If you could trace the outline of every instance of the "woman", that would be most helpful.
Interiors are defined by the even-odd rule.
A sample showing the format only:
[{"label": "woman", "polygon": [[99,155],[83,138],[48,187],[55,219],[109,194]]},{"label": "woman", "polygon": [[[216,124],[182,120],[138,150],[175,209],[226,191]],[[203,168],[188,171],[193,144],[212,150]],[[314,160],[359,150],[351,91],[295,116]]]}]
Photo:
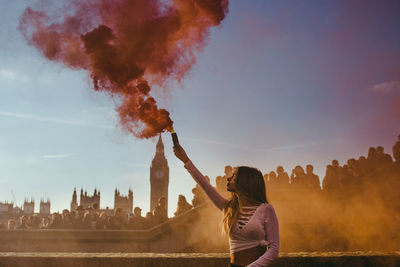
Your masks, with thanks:
[{"label": "woman", "polygon": [[178,197],[177,208],[176,212],[173,214],[176,216],[178,216],[186,212],[187,211],[192,209],[192,205],[190,205],[187,201],[185,196],[180,194]]},{"label": "woman", "polygon": [[204,190],[216,207],[223,211],[224,215],[223,223],[225,232],[229,235],[230,250],[231,258],[231,267],[238,267],[242,266],[255,267],[269,266],[274,259],[278,256],[279,250],[279,232],[278,221],[273,207],[267,202],[263,177],[261,172],[255,168],[245,167],[238,167],[234,169],[233,174],[228,180],[227,187],[228,191],[232,192],[231,200],[228,200],[221,196],[193,164],[182,147],[178,145],[174,147],[174,154],[183,162],[185,167],[196,181]]}]

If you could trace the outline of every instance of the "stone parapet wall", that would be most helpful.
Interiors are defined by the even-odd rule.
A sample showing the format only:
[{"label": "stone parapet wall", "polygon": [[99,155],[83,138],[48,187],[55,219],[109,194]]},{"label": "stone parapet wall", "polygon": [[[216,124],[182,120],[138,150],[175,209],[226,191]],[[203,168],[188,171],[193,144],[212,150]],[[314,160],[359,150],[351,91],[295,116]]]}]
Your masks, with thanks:
[{"label": "stone parapet wall", "polygon": [[[154,252],[163,253],[186,252],[228,252],[228,244],[226,238],[222,237],[220,230],[217,226],[220,219],[215,213],[216,209],[210,203],[203,206],[189,211],[181,216],[173,218],[166,222],[158,226],[148,230],[80,230],[62,229],[58,230],[54,229],[32,230],[0,230],[0,252],[97,252],[101,253],[112,252]],[[210,217],[210,213],[214,215]]]},{"label": "stone parapet wall", "polygon": [[[201,254],[199,253],[183,253],[167,254],[145,253],[4,253],[0,253],[0,267],[33,267],[50,266],[65,267],[69,266],[80,267],[105,266],[132,267],[136,266],[145,267],[196,267],[200,266],[209,267],[215,267],[228,266],[229,262],[229,255],[225,253],[220,254],[216,253]],[[400,266],[400,253],[377,253],[357,252],[355,253],[289,253],[281,254],[279,258],[271,266],[279,267],[306,266],[310,267],[317,266],[329,266],[333,267],[340,266],[387,266],[391,267]]]}]

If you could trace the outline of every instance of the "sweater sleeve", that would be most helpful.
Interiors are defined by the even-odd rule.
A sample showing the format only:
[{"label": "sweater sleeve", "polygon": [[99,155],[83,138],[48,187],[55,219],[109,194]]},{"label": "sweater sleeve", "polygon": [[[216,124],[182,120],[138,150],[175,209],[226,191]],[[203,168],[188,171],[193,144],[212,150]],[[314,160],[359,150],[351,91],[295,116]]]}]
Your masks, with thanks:
[{"label": "sweater sleeve", "polygon": [[208,181],[202,174],[194,165],[190,160],[184,164],[185,167],[197,183],[202,187],[205,192],[215,205],[215,206],[221,210],[223,209],[225,205],[228,200],[221,196],[217,191]]},{"label": "sweater sleeve", "polygon": [[265,211],[265,221],[264,223],[266,231],[266,240],[268,244],[268,250],[259,258],[255,261],[248,265],[248,267],[265,267],[270,265],[277,256],[278,258],[279,250],[279,227],[277,218],[276,214],[272,205],[267,204]]}]

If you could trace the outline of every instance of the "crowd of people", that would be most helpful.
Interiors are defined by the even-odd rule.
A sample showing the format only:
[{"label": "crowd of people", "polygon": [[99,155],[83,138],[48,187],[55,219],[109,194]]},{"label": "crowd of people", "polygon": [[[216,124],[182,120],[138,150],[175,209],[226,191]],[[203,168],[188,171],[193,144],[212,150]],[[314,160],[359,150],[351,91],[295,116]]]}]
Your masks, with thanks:
[{"label": "crowd of people", "polygon": [[[333,160],[331,164],[326,167],[326,174],[322,181],[322,188],[318,175],[314,174],[314,169],[311,164],[307,165],[305,169],[301,166],[296,166],[289,176],[282,166],[278,166],[275,170],[265,174],[264,177],[266,183],[267,191],[279,191],[279,189],[289,189],[301,191],[306,190],[317,192],[334,192],[346,186],[360,182],[360,179],[396,164],[400,166],[400,134],[393,148],[393,160],[391,155],[385,153],[383,146],[373,147],[369,148],[367,157],[361,156],[357,159],[352,158],[348,160],[346,164],[340,166],[338,160]],[[96,204],[86,208],[79,206],[75,211],[63,210],[62,213],[54,213],[50,216],[45,216],[40,218],[38,214],[28,215],[22,215],[18,220],[10,219],[6,227],[10,230],[17,229],[94,229],[102,230],[106,229],[117,230],[127,229],[136,230],[142,230],[151,228],[168,220],[166,205],[166,199],[161,197],[152,212],[147,212],[143,218],[140,207],[135,207],[133,213],[129,214],[121,208],[116,208],[113,215],[109,215],[104,211],[100,211]],[[179,195],[175,216],[179,216],[195,207],[197,207],[208,200],[204,190],[197,185],[192,191],[193,195],[192,204],[188,203],[184,195]],[[229,197],[229,193],[226,189],[227,179],[232,176],[233,168],[229,165],[225,167],[225,175],[216,177],[216,188],[224,197]],[[209,177],[205,177],[210,181]]]},{"label": "crowd of people", "polygon": [[[96,204],[85,208],[79,205],[76,210],[72,211],[65,209],[60,213],[56,212],[48,216],[41,217],[37,214],[27,215],[20,216],[19,220],[9,219],[7,225],[0,228],[6,228],[10,230],[21,229],[67,229],[110,230],[144,230],[160,224],[168,220],[165,197],[161,197],[158,201],[158,205],[154,208],[152,212],[147,212],[144,218],[142,215],[142,209],[139,207],[135,207],[132,214],[129,214],[121,208],[116,208],[111,216],[105,211],[101,211]],[[187,211],[193,208],[187,201],[184,195],[179,195],[177,209],[174,216],[178,216]]]},{"label": "crowd of people", "polygon": [[[310,164],[306,165],[305,169],[299,165],[293,168],[290,177],[282,166],[278,166],[275,171],[271,171],[265,174],[264,178],[268,192],[292,189],[300,192],[304,191],[323,192],[335,192],[344,187],[361,182],[362,178],[370,176],[378,172],[395,164],[400,164],[400,134],[392,150],[394,156],[385,153],[383,146],[374,147],[370,147],[368,153],[367,157],[361,156],[357,159],[353,158],[349,159],[341,167],[338,160],[333,160],[326,168],[326,172],[321,186],[319,176],[314,173],[314,167]],[[216,186],[218,191],[222,194],[229,194],[226,190],[227,178],[232,175],[233,168],[230,166],[225,166],[225,175],[216,177]]]}]

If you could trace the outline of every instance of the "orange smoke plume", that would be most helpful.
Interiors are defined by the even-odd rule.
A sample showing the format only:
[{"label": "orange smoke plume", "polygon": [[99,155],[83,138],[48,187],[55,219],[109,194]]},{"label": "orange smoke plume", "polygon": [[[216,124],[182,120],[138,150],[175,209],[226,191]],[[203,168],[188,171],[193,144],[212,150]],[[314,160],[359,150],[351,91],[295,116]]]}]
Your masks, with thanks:
[{"label": "orange smoke plume", "polygon": [[62,63],[70,68],[87,70],[92,78],[94,90],[104,91],[119,99],[121,104],[117,109],[123,128],[140,138],[147,138],[155,136],[173,125],[168,110],[158,108],[156,100],[150,94],[152,82],[162,85],[171,78],[180,81],[195,62],[195,52],[201,51],[208,37],[210,27],[219,25],[226,15],[228,8],[228,0],[112,0],[70,0],[61,8],[44,7],[36,11],[28,7],[21,16],[19,28],[30,45],[35,46],[47,59]]}]

